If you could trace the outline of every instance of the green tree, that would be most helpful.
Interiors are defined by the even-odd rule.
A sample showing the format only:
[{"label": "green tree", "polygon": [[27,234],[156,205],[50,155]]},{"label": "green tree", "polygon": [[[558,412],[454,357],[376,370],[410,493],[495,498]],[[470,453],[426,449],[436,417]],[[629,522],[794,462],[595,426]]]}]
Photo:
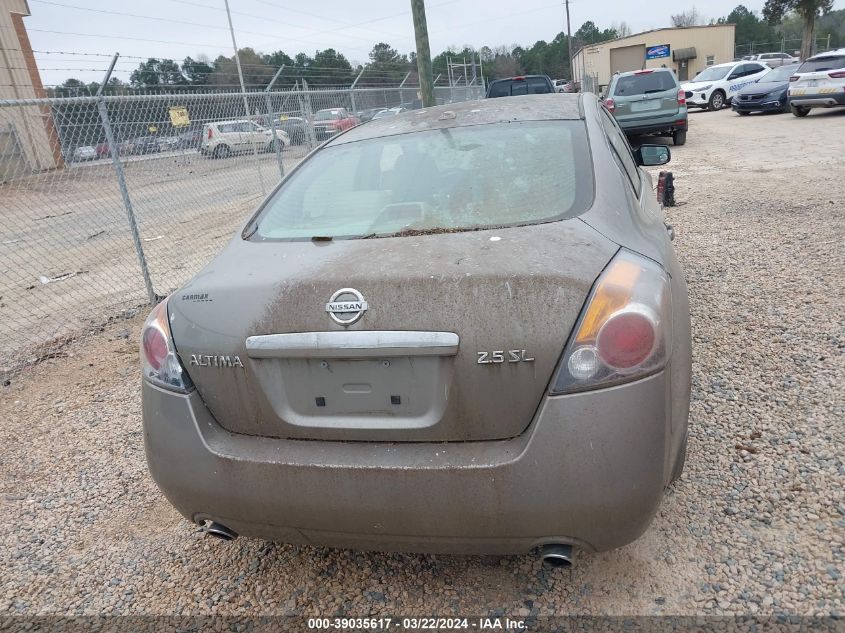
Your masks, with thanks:
[{"label": "green tree", "polygon": [[188,83],[192,85],[207,85],[214,70],[213,66],[205,61],[195,60],[189,56],[183,60],[181,67],[183,75]]},{"label": "green tree", "polygon": [[135,87],[147,88],[151,87],[181,85],[185,84],[187,81],[183,75],[178,63],[171,59],[165,59],[149,58],[146,62],[142,62],[135,71],[130,74],[130,84]]},{"label": "green tree", "polygon": [[821,16],[830,12],[833,7],[833,0],[766,0],[763,11],[764,18],[771,24],[780,23],[788,12],[794,12],[801,18],[803,26],[802,33],[801,60],[813,55],[816,21]]}]

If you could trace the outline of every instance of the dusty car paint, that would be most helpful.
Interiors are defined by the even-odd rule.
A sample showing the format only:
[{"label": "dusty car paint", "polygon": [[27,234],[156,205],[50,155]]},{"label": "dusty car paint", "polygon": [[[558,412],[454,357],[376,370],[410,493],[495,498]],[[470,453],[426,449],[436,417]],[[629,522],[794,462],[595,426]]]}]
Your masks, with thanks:
[{"label": "dusty car paint", "polygon": [[[518,552],[546,543],[563,543],[598,551],[620,546],[639,537],[653,516],[685,446],[690,384],[690,334],[686,287],[648,177],[641,171],[641,194],[635,195],[612,158],[596,99],[581,95],[544,95],[497,99],[422,110],[358,126],[328,142],[329,146],[385,134],[519,120],[583,119],[589,137],[596,178],[593,207],[569,219],[531,226],[366,239],[273,242],[235,237],[219,256],[168,302],[169,323],[177,351],[198,389],[182,395],[145,383],[143,390],[145,441],[151,473],[173,505],[193,522],[218,521],[237,533],[299,543],[413,551]],[[672,325],[669,361],[659,372],[624,384],[563,395],[547,395],[564,347],[593,284],[620,248],[657,261],[670,277]],[[328,371],[336,360],[267,353],[246,340],[289,332],[438,332],[450,352],[414,358],[402,368],[406,399],[358,415],[326,415],[317,393],[306,394],[315,408],[304,412],[301,391],[330,384],[315,372]],[[333,321],[325,310],[334,293],[342,288],[355,288],[367,303],[366,312],[348,328]],[[479,351],[509,357],[508,350],[525,351],[526,362],[478,364]],[[189,366],[193,355],[242,359],[243,367],[225,363]],[[381,370],[372,362],[361,375]],[[363,360],[391,361],[369,353]],[[241,235],[250,235],[251,218]],[[422,380],[412,380],[418,365]]]}]

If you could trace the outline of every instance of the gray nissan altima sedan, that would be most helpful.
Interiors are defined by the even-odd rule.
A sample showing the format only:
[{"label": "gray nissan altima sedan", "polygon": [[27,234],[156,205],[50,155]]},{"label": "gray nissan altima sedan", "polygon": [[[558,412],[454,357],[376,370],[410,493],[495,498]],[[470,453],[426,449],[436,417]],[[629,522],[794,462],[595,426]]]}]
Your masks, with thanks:
[{"label": "gray nissan altima sedan", "polygon": [[549,563],[568,564],[573,547],[597,552],[628,544],[644,532],[658,508],[665,488],[681,473],[686,452],[691,342],[687,290],[650,177],[640,166],[668,163],[669,148],[645,145],[633,153],[613,117],[592,96],[551,94],[501,98],[415,110],[344,131],[316,150],[281,182],[221,253],[194,278],[153,310],[142,333],[144,435],[150,472],[168,499],[184,516],[222,539],[245,535],[287,542],[367,549],[465,553],[521,553],[537,548]]}]

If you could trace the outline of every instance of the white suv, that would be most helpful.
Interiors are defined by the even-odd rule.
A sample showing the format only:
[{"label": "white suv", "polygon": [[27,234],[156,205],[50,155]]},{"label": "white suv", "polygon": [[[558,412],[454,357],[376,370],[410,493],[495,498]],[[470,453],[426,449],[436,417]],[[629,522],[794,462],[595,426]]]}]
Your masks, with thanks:
[{"label": "white suv", "polygon": [[[204,125],[200,153],[216,158],[224,158],[234,153],[252,151],[254,147],[260,151],[275,151],[273,131],[248,120],[215,121]],[[290,138],[286,132],[276,129],[275,134],[275,143],[279,144],[281,150],[290,145]]]},{"label": "white suv", "polygon": [[764,63],[771,67],[775,67],[792,64],[800,62],[800,59],[792,56],[787,53],[775,52],[777,53],[768,53],[756,54],[743,58],[745,61],[756,61]]},{"label": "white suv", "polygon": [[802,117],[807,115],[812,107],[826,107],[845,106],[845,48],[815,55],[803,62],[794,75],[790,77],[790,85],[788,91],[788,101],[792,112],[795,116]]},{"label": "white suv", "polygon": [[698,107],[718,110],[729,104],[734,95],[744,87],[756,81],[771,69],[767,65],[753,61],[739,61],[709,66],[694,77],[692,81],[685,83],[681,86],[685,93],[687,107]]}]

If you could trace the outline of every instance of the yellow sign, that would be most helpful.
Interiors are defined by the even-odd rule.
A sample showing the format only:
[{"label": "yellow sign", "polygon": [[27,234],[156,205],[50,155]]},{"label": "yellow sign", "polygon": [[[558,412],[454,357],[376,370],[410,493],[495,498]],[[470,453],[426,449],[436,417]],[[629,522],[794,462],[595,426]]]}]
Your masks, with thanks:
[{"label": "yellow sign", "polygon": [[186,107],[182,106],[169,107],[169,114],[173,127],[184,127],[190,125],[190,118]]},{"label": "yellow sign", "polygon": [[148,126],[148,131],[151,133],[153,133],[157,132],[157,127],[153,125],[149,125],[151,126]]}]

